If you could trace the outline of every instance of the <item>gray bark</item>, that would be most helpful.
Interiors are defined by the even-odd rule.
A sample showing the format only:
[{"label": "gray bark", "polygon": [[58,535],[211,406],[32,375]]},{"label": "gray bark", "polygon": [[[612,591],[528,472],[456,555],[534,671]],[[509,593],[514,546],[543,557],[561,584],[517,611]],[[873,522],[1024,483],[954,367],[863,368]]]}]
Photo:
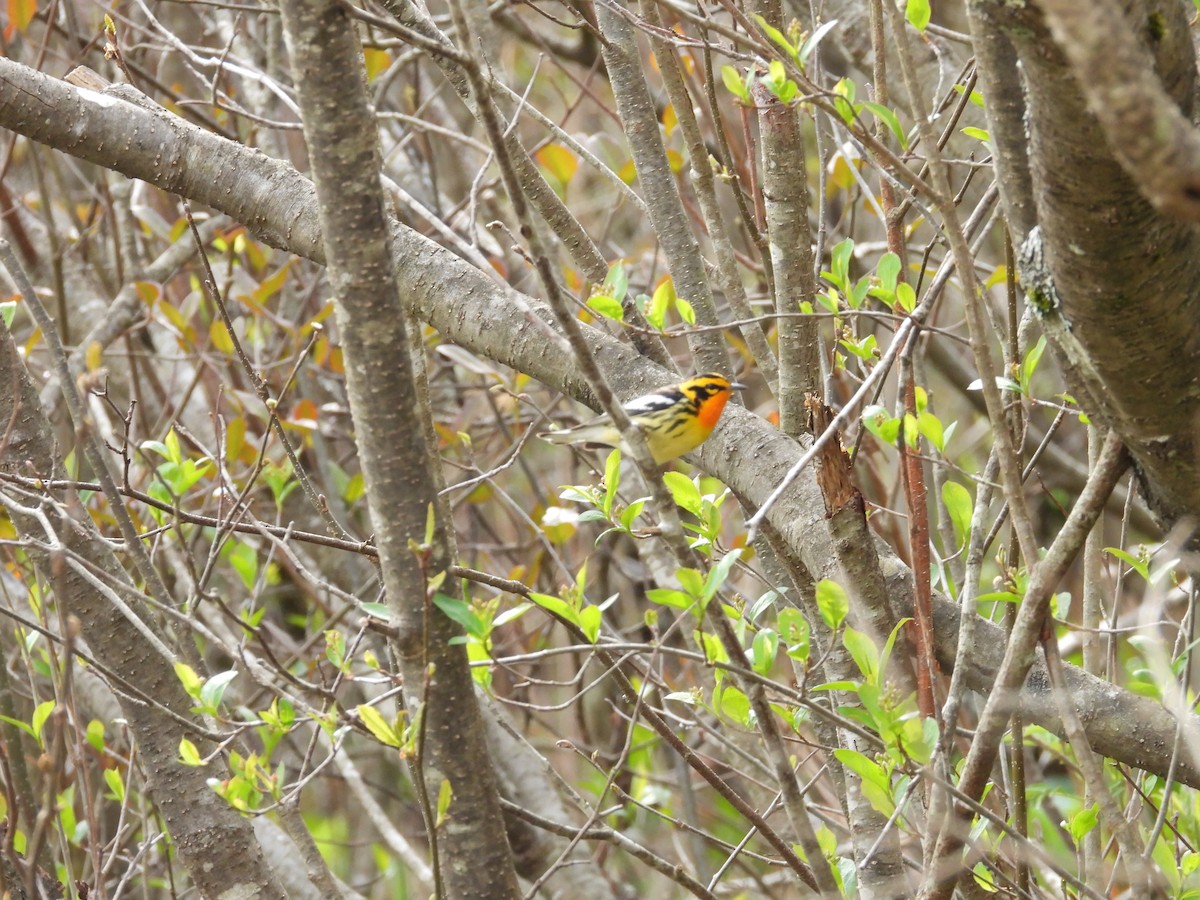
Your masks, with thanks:
[{"label": "gray bark", "polygon": [[[434,590],[453,596],[458,592],[453,578],[434,588],[428,580],[446,572],[451,560],[447,521],[437,502],[437,480],[425,442],[407,334],[393,272],[400,257],[391,257],[380,176],[381,158],[372,110],[367,100],[357,34],[343,7],[325,0],[299,0],[282,6],[284,26],[316,188],[319,224],[325,235],[326,259],[345,356],[348,394],[395,636],[392,645],[399,665],[410,722],[419,723],[412,760],[431,845],[436,846],[435,883],[447,897],[484,899],[520,896],[512,856],[505,835],[494,777],[464,646],[450,643],[461,629],[432,603]],[[452,793],[448,807],[439,811],[439,795],[446,781]],[[440,513],[433,534],[426,536],[426,522],[436,509]]]}]

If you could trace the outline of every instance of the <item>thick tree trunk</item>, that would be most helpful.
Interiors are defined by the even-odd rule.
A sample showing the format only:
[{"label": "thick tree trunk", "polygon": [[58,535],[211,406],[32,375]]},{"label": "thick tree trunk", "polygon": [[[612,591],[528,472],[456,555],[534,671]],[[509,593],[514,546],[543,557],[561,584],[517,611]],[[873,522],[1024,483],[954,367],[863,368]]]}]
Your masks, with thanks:
[{"label": "thick tree trunk", "polygon": [[[989,125],[1004,153],[998,166],[1010,227],[1018,243],[1033,224],[1040,225],[1046,264],[1061,303],[1061,317],[1087,358],[1082,367],[1069,351],[1059,357],[1087,413],[1119,433],[1133,456],[1149,506],[1166,528],[1185,518],[1200,518],[1200,482],[1194,477],[1199,460],[1195,432],[1200,403],[1200,234],[1193,224],[1159,211],[1131,175],[1093,111],[1101,101],[1079,79],[1096,78],[1096,71],[1062,53],[1037,13],[983,0],[972,5],[981,82],[998,88],[1014,82],[1010,59],[993,46],[1001,28],[1011,41],[1023,76],[1026,116],[1009,115],[1013,96],[988,97]],[[1195,91],[1195,60],[1184,9],[1179,3],[1125,2],[1125,14],[1104,34],[1083,35],[1093,65],[1101,65],[1105,43],[1118,32],[1156,66],[1158,88],[1190,120]],[[1117,140],[1127,143],[1147,129],[1132,115]],[[1029,159],[1029,189],[1013,166],[1023,158]],[[1037,218],[1031,222],[1025,197],[1034,197]],[[1131,104],[1130,113],[1147,107]]]},{"label": "thick tree trunk", "polygon": [[465,648],[452,641],[462,630],[433,603],[434,592],[457,596],[456,580],[448,577],[451,554],[444,509],[432,531],[426,524],[438,509],[437,481],[420,416],[405,321],[397,292],[380,180],[381,158],[373,113],[367,101],[357,33],[344,8],[327,0],[296,0],[281,8],[315,184],[330,282],[335,292],[340,339],[345,350],[347,386],[372,520],[396,636],[394,642],[416,748],[411,758],[431,844],[436,850],[435,880],[446,897],[486,900],[520,896]]}]

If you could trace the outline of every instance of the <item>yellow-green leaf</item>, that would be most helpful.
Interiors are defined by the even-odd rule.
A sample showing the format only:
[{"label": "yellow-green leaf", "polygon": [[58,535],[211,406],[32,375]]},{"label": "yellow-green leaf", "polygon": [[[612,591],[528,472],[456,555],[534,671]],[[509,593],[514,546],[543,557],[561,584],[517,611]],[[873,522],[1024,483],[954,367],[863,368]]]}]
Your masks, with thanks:
[{"label": "yellow-green leaf", "polygon": [[929,0],[908,0],[905,11],[907,21],[914,27],[920,31],[924,31],[928,25],[931,17],[931,9]]},{"label": "yellow-green leaf", "polygon": [[357,711],[361,720],[366,727],[379,741],[387,746],[399,748],[400,743],[395,730],[375,707],[363,704],[357,707]]},{"label": "yellow-green leaf", "polygon": [[453,796],[452,788],[448,779],[443,779],[439,788],[435,828],[439,828],[447,818],[449,808],[451,804]]},{"label": "yellow-green leaf", "polygon": [[191,741],[186,738],[181,738],[179,745],[180,762],[185,765],[193,767],[204,765],[195,745]]},{"label": "yellow-green leaf", "polygon": [[228,330],[222,320],[218,319],[212,322],[209,329],[210,339],[215,349],[224,354],[231,354],[234,350],[234,345]]}]

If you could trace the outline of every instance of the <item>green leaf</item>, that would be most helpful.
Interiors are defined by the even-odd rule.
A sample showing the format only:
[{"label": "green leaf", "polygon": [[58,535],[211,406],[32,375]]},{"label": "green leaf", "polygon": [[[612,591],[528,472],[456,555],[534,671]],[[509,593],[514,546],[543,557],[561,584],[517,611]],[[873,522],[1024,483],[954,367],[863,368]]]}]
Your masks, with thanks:
[{"label": "green leaf", "polygon": [[105,769],[103,775],[105,781],[118,803],[123,803],[125,799],[125,786],[120,771],[114,768],[109,769]]},{"label": "green leaf", "polygon": [[575,609],[562,599],[549,595],[532,592],[528,596],[534,603],[550,612],[555,614],[577,627],[580,625],[578,614]]},{"label": "green leaf", "polygon": [[876,810],[884,816],[890,816],[895,808],[891,790],[890,777],[886,770],[859,752],[847,749],[840,748],[834,751],[834,755],[848,769],[859,776],[862,793]]},{"label": "green leaf", "polygon": [[56,701],[51,699],[42,702],[35,708],[31,717],[31,725],[34,735],[38,738],[40,744],[42,732],[45,723],[53,711],[56,705]]},{"label": "green leaf", "polygon": [[690,326],[694,326],[696,321],[694,310],[690,302],[680,297],[676,297],[675,302],[676,310],[682,320]]},{"label": "green leaf", "polygon": [[897,140],[902,150],[907,150],[908,144],[907,135],[901,125],[897,114],[891,109],[881,104],[866,100],[862,105],[876,116],[888,129]]},{"label": "green leaf", "polygon": [[13,726],[17,727],[36,739],[38,737],[34,732],[30,725],[27,723],[9,716],[0,715],[0,720]]},{"label": "green leaf", "polygon": [[836,630],[846,618],[849,610],[849,600],[846,591],[834,581],[827,579],[823,579],[816,585],[816,601],[822,617],[831,630]]},{"label": "green leaf", "polygon": [[105,735],[105,728],[103,722],[94,718],[88,724],[86,730],[86,739],[89,745],[98,753],[102,753],[104,749]]},{"label": "green leaf", "polygon": [[1149,581],[1149,565],[1147,559],[1136,557],[1124,550],[1114,547],[1106,547],[1104,551],[1124,562],[1141,575],[1143,579]]},{"label": "green leaf", "polygon": [[256,549],[245,542],[237,541],[232,545],[228,555],[228,560],[230,565],[238,575],[244,587],[249,591],[253,589],[258,577],[258,558]]},{"label": "green leaf", "polygon": [[744,693],[735,687],[730,686],[721,691],[720,702],[720,711],[722,715],[745,727],[751,727],[751,710],[749,700]]},{"label": "green leaf", "polygon": [[696,602],[695,598],[681,591],[673,589],[655,588],[647,591],[646,596],[653,603],[683,610],[687,610]]},{"label": "green leaf", "polygon": [[166,444],[162,442],[153,440],[142,441],[138,448],[142,450],[152,451],[165,458],[169,458],[169,450]]},{"label": "green leaf", "polygon": [[488,629],[486,624],[471,608],[465,600],[437,592],[433,599],[434,604],[448,617],[463,627],[467,634],[478,639],[486,638]]},{"label": "green leaf", "polygon": [[871,683],[877,683],[879,672],[879,656],[878,651],[870,637],[864,633],[858,631],[851,627],[847,627],[843,635],[843,643],[866,680]]},{"label": "green leaf", "polygon": [[498,614],[494,619],[492,623],[493,629],[501,626],[517,619],[533,608],[534,604],[523,602],[512,608]]},{"label": "green leaf", "polygon": [[606,517],[611,517],[612,508],[620,482],[621,451],[615,448],[608,455],[606,459],[604,481],[605,495],[602,507]]},{"label": "green leaf", "polygon": [[905,15],[908,22],[918,30],[923,32],[929,24],[931,16],[930,4],[929,0],[908,0],[905,11]]},{"label": "green leaf", "polygon": [[887,291],[894,292],[901,268],[901,261],[898,255],[889,251],[882,256],[877,266],[877,275],[883,288]]},{"label": "green leaf", "polygon": [[836,19],[825,23],[818,27],[805,41],[798,54],[798,63],[803,67],[810,55],[824,37],[827,34],[839,23]]},{"label": "green leaf", "polygon": [[447,818],[453,795],[452,787],[449,779],[443,779],[439,787],[435,828],[440,828]]},{"label": "green leaf", "polygon": [[721,74],[724,85],[728,91],[743,104],[750,105],[751,101],[749,91],[743,83],[742,77],[731,65],[726,65],[721,67]]},{"label": "green leaf", "polygon": [[1021,382],[1027,393],[1028,392],[1032,377],[1045,350],[1046,346],[1046,339],[1044,335],[1039,338],[1036,345],[1028,351],[1024,360],[1021,366]]},{"label": "green leaf", "polygon": [[578,616],[580,628],[589,643],[595,644],[598,638],[601,629],[602,611],[599,606],[589,604],[581,609]]},{"label": "green leaf", "polygon": [[386,721],[384,717],[375,707],[363,704],[358,706],[356,710],[360,719],[371,734],[386,746],[400,748],[401,742],[394,727]]},{"label": "green leaf", "polygon": [[424,544],[427,548],[433,545],[436,528],[436,514],[434,505],[432,502],[427,505],[427,512],[424,540]]},{"label": "green leaf", "polygon": [[622,304],[614,298],[604,294],[595,294],[588,300],[587,306],[595,312],[604,317],[620,322],[624,322],[624,310]]},{"label": "green leaf", "polygon": [[702,496],[697,485],[692,479],[681,473],[674,471],[664,473],[664,481],[674,500],[677,505],[698,518],[702,516]]},{"label": "green leaf", "polygon": [[843,120],[849,125],[855,125],[858,116],[855,104],[856,87],[853,81],[847,78],[843,78],[834,86],[834,101],[835,109]]},{"label": "green leaf", "polygon": [[5,327],[10,329],[14,318],[17,305],[15,301],[8,301],[0,304],[0,319],[2,319]]},{"label": "green leaf", "polygon": [[608,295],[618,302],[623,302],[628,292],[628,277],[624,265],[620,260],[610,266],[603,285],[601,293]]},{"label": "green leaf", "polygon": [[778,614],[777,623],[780,634],[787,648],[787,653],[789,657],[803,664],[807,662],[810,654],[810,627],[800,610],[790,606],[781,609]]},{"label": "green leaf", "polygon": [[865,408],[862,413],[862,422],[868,431],[886,445],[894,445],[898,436],[901,423],[899,418],[891,416],[883,406],[877,405],[872,405]]},{"label": "green leaf", "polygon": [[910,313],[915,309],[916,303],[916,297],[914,288],[906,282],[900,282],[896,288],[896,294],[897,302],[905,312]]},{"label": "green leaf", "polygon": [[1001,591],[997,592],[989,592],[977,595],[974,601],[978,604],[996,602],[1019,603],[1021,599],[1020,595],[1010,591]]},{"label": "green leaf", "polygon": [[771,629],[763,629],[756,634],[752,645],[753,659],[753,670],[766,677],[772,668],[779,644],[779,634]]},{"label": "green leaf", "polygon": [[181,738],[179,745],[179,750],[180,762],[185,765],[192,767],[196,767],[204,765],[196,747],[191,741],[186,738]]},{"label": "green leaf", "polygon": [[781,31],[768,23],[763,16],[756,14],[754,18],[758,25],[769,38],[783,49],[790,57],[799,63],[799,57],[796,49],[793,45]]},{"label": "green leaf", "polygon": [[703,575],[695,569],[686,567],[681,567],[675,571],[676,577],[679,581],[682,588],[695,599],[699,599],[702,595],[705,587],[705,579]]},{"label": "green leaf", "polygon": [[632,529],[632,524],[641,513],[648,498],[642,498],[632,502],[621,514],[619,520],[622,527],[628,531]]},{"label": "green leaf", "polygon": [[[970,94],[969,101],[981,109],[985,107],[983,95],[977,90],[972,90]],[[965,85],[959,84],[953,85],[953,90],[960,95],[966,90]]]},{"label": "green leaf", "polygon": [[1068,818],[1065,824],[1069,833],[1074,841],[1078,843],[1090,832],[1094,829],[1098,822],[1099,812],[1098,804],[1093,804],[1080,810]]},{"label": "green leaf", "polygon": [[187,694],[194,699],[199,699],[201,689],[204,682],[191,667],[184,663],[180,662],[175,662],[174,667],[176,675],[179,679]]},{"label": "green leaf", "polygon": [[956,482],[948,481],[942,487],[942,498],[951,521],[957,541],[957,546],[962,546],[969,535],[973,513],[973,502],[970,492],[964,487]]},{"label": "green leaf", "polygon": [[370,616],[385,621],[389,621],[391,614],[389,607],[385,603],[368,602],[364,602],[359,605],[360,610]]},{"label": "green leaf", "polygon": [[231,681],[237,676],[236,670],[228,670],[217,674],[206,680],[200,692],[199,702],[208,710],[215,710],[219,707],[226,689]]},{"label": "green leaf", "polygon": [[666,315],[674,299],[673,291],[667,293],[661,287],[655,291],[653,298],[649,298],[649,302],[643,306],[644,314],[649,325],[660,331],[664,328]]},{"label": "green leaf", "polygon": [[847,238],[835,245],[831,252],[831,271],[827,273],[821,273],[845,294],[850,293],[852,289],[849,277],[849,265],[854,247],[854,240]]},{"label": "green leaf", "polygon": [[962,133],[967,136],[975,138],[985,143],[990,142],[990,134],[987,130],[973,126],[969,126],[961,129]]},{"label": "green leaf", "polygon": [[935,448],[940,452],[944,452],[945,446],[945,440],[943,428],[941,422],[933,413],[926,411],[920,413],[917,417],[917,430]]},{"label": "green leaf", "polygon": [[707,604],[727,580],[730,570],[740,559],[742,555],[742,548],[729,551],[709,573],[706,579],[701,597],[702,602]]}]

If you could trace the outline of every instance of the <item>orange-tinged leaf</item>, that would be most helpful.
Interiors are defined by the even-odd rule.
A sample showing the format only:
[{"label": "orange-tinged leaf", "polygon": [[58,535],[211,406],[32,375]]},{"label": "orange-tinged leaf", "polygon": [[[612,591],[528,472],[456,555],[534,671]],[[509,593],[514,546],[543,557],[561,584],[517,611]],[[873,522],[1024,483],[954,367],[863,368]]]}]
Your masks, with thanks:
[{"label": "orange-tinged leaf", "polygon": [[152,306],[160,299],[162,292],[161,285],[155,282],[146,282],[142,281],[135,284],[135,289],[140,299],[148,306]]},{"label": "orange-tinged leaf", "polygon": [[316,341],[313,351],[313,360],[316,365],[323,367],[327,362],[333,345],[327,337],[323,336]]},{"label": "orange-tinged leaf", "polygon": [[549,144],[536,151],[535,156],[538,163],[554,178],[563,185],[568,184],[574,176],[578,168],[579,162],[574,152],[559,144]]},{"label": "orange-tinged leaf", "polygon": [[320,311],[311,319],[308,326],[302,330],[303,334],[307,335],[312,326],[321,323],[335,312],[335,307],[332,301],[327,301]]},{"label": "orange-tinged leaf", "polygon": [[304,399],[295,404],[288,415],[288,419],[291,424],[310,430],[315,430],[318,426],[318,409],[315,403],[309,399]]},{"label": "orange-tinged leaf", "polygon": [[253,292],[253,298],[258,304],[263,304],[277,293],[287,280],[292,260],[290,258],[276,273],[263,280]]},{"label": "orange-tinged leaf", "polygon": [[266,267],[271,257],[271,250],[257,241],[251,240],[244,242],[244,253],[251,267],[256,271],[260,271]]},{"label": "orange-tinged leaf", "polygon": [[19,31],[24,32],[37,12],[37,0],[8,0],[7,7],[9,21]]},{"label": "orange-tinged leaf", "polygon": [[669,165],[672,171],[677,173],[681,171],[685,164],[684,157],[678,151],[671,149],[667,149],[666,153]]},{"label": "orange-tinged leaf", "polygon": [[391,58],[387,51],[381,49],[368,47],[364,49],[364,62],[368,80],[372,80],[387,68],[391,62]]},{"label": "orange-tinged leaf", "polygon": [[181,339],[181,346],[185,347],[195,343],[195,330],[176,307],[170,303],[162,302],[157,305],[159,310],[170,324],[174,326]]},{"label": "orange-tinged leaf", "polygon": [[662,115],[662,122],[666,135],[669,137],[678,126],[678,119],[673,104],[668,104],[665,108]]}]

